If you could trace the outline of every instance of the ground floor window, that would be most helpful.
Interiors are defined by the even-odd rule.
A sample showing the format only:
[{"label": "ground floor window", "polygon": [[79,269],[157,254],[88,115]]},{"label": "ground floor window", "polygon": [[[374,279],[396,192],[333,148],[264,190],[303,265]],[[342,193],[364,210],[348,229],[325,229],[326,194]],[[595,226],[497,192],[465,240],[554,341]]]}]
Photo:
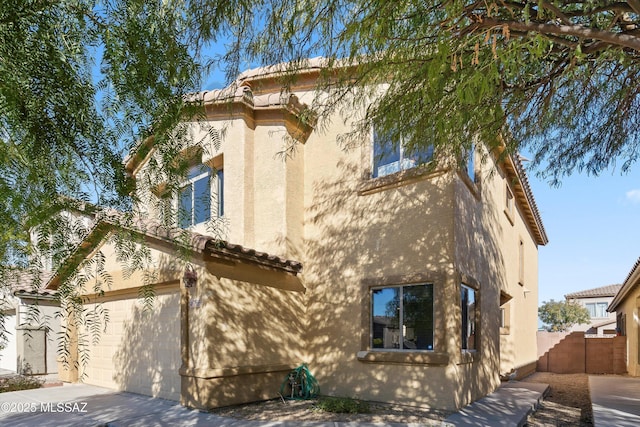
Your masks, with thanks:
[{"label": "ground floor window", "polygon": [[434,332],[434,315],[433,284],[424,283],[399,286],[373,288],[371,297],[372,311],[372,337],[371,348],[378,349],[419,350],[433,350]]},{"label": "ground floor window", "polygon": [[461,348],[464,350],[477,350],[477,345],[476,338],[477,328],[476,301],[476,290],[461,283],[461,312],[462,316],[461,327]]}]

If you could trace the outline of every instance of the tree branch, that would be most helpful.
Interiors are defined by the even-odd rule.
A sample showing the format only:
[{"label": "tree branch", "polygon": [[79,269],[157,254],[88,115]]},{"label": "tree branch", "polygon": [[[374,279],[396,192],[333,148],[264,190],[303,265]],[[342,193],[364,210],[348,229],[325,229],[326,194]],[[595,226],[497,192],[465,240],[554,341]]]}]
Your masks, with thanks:
[{"label": "tree branch", "polygon": [[542,34],[552,34],[562,36],[572,36],[580,38],[598,40],[617,46],[631,49],[640,52],[640,38],[626,34],[620,34],[596,29],[588,28],[578,25],[558,25],[529,22],[523,22],[499,20],[491,18],[483,17],[482,22],[476,22],[476,28],[493,28],[506,26],[517,31],[536,32]]},{"label": "tree branch", "polygon": [[640,15],[640,0],[627,0],[627,3],[636,14]]}]

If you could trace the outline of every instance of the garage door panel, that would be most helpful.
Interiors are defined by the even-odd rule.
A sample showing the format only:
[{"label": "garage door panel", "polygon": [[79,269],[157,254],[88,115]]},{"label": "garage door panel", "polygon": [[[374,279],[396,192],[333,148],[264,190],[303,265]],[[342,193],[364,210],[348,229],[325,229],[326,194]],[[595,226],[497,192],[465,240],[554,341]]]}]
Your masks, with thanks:
[{"label": "garage door panel", "polygon": [[105,301],[102,307],[108,310],[110,321],[98,344],[89,346],[89,362],[85,370],[85,383],[179,401],[180,395],[180,380],[179,369],[181,364],[180,347],[180,339],[179,292],[156,295],[153,309],[145,311],[141,301],[136,298],[127,298]]}]

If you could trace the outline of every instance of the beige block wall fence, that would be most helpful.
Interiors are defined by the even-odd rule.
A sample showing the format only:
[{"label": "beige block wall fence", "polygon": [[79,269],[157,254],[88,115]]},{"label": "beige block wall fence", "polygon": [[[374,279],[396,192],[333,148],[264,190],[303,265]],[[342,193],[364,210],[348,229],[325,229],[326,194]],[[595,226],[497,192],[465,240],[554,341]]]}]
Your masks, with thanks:
[{"label": "beige block wall fence", "polygon": [[[478,152],[477,183],[451,168],[416,174],[415,170],[371,181],[370,140],[349,151],[337,145],[337,136],[349,130],[349,123],[336,116],[327,131],[313,132],[290,160],[277,157],[282,148],[281,134],[288,131],[280,116],[254,116],[223,121],[227,130],[220,150],[210,147],[207,156],[224,158],[225,184],[225,216],[229,224],[228,241],[301,262],[304,270],[298,277],[276,272],[265,282],[265,272],[248,265],[231,267],[205,259],[197,259],[198,283],[192,290],[178,284],[183,271],[169,247],[154,248],[156,259],[164,259],[166,292],[158,296],[157,308],[145,317],[139,313],[133,294],[112,294],[120,289],[138,290],[141,281],[118,279],[102,302],[114,311],[114,321],[101,344],[94,345],[85,381],[175,399],[191,407],[206,408],[275,397],[288,370],[306,361],[326,394],[454,410],[492,391],[499,383],[499,373],[536,364],[537,246],[521,211],[511,216],[505,214],[505,188],[511,180],[496,168],[491,154]],[[370,287],[425,282],[435,285],[435,347],[433,352],[382,352],[370,350]],[[460,283],[476,288],[479,308],[478,351],[460,351]],[[509,332],[500,336],[500,292],[510,295]],[[522,240],[526,257],[524,284],[519,276],[519,247]],[[150,356],[146,370],[140,365],[123,363],[145,352]],[[163,339],[164,332],[171,333],[170,350],[151,341]],[[211,125],[223,126],[221,119],[210,111]],[[149,335],[145,349],[131,344]],[[180,352],[180,366],[176,368],[176,347]],[[180,375],[180,390],[177,394],[176,373]]]}]

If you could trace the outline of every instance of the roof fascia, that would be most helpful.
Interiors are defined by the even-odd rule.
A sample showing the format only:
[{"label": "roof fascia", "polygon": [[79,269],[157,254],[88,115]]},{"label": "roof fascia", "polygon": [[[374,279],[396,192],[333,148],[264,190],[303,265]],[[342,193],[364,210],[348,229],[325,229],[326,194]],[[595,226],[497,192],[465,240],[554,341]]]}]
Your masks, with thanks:
[{"label": "roof fascia", "polygon": [[538,245],[545,246],[548,242],[548,238],[533,195],[524,170],[521,164],[513,156],[506,153],[504,143],[496,148],[494,154],[503,170],[510,178],[515,178],[516,185],[514,189],[520,191],[514,191],[519,206],[523,209],[527,224]]},{"label": "roof fascia", "polygon": [[612,301],[607,309],[608,312],[614,312],[619,305],[625,300],[628,295],[637,285],[640,280],[640,257],[638,259],[627,276],[624,282],[622,287],[614,297]]}]

